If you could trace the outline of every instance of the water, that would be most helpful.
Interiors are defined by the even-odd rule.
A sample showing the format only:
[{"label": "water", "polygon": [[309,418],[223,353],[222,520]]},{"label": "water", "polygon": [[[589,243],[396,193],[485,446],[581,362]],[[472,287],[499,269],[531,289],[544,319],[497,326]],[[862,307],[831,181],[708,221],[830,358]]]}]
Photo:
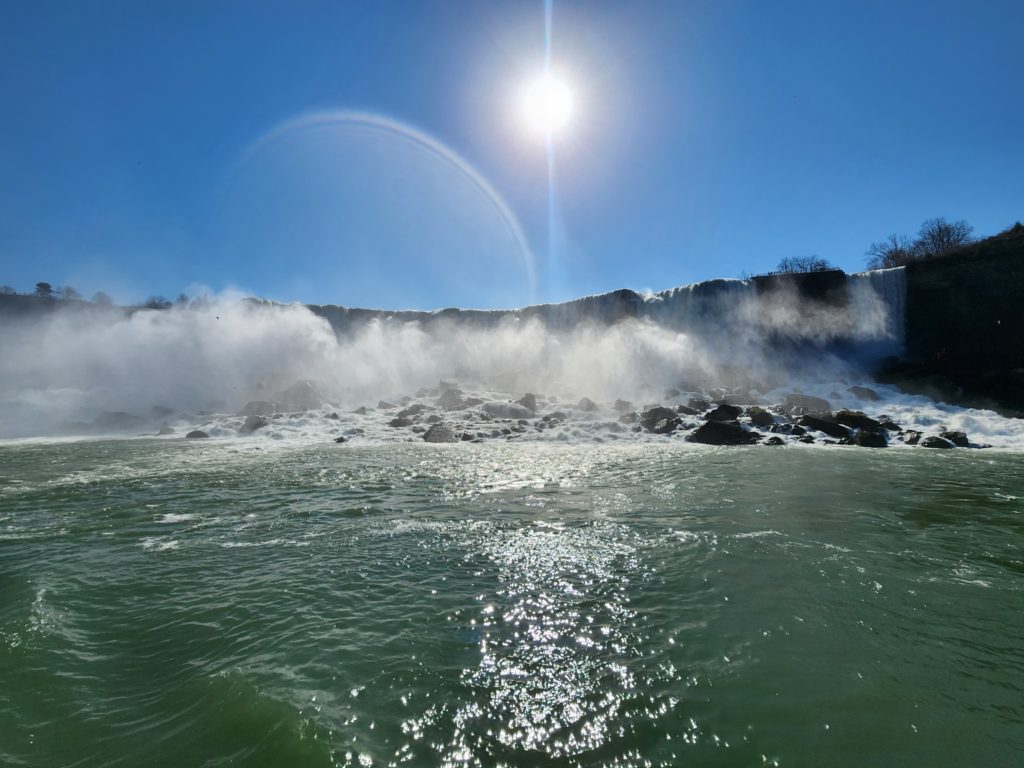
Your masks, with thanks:
[{"label": "water", "polygon": [[0,445],[0,764],[14,766],[265,766],[382,765],[438,766],[815,765],[1020,765],[1024,759],[1024,471],[1019,453],[1003,451],[876,451],[838,448],[710,449],[692,445],[329,445],[298,442],[92,441]]}]

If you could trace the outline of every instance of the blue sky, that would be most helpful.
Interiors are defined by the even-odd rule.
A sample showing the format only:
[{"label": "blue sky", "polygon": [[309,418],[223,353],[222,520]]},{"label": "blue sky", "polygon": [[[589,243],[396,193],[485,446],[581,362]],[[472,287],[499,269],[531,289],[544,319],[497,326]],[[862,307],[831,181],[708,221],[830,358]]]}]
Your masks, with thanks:
[{"label": "blue sky", "polygon": [[39,279],[133,302],[148,295],[233,288],[277,299],[381,307],[509,306],[628,287],[650,289],[768,270],[783,256],[817,254],[848,270],[861,269],[868,244],[892,232],[912,234],[926,217],[964,218],[986,235],[1024,218],[1024,103],[1019,94],[1024,62],[1024,2],[839,1],[554,2],[551,58],[574,92],[571,124],[553,140],[553,186],[544,142],[524,130],[519,92],[544,64],[543,2],[51,2],[6,0],[0,10],[0,281],[26,291]]}]

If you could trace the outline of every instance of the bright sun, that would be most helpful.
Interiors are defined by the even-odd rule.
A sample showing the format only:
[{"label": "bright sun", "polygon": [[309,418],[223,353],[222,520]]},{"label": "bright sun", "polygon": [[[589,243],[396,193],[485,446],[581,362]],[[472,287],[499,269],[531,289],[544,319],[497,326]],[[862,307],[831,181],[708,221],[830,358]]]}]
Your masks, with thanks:
[{"label": "bright sun", "polygon": [[569,121],[572,115],[573,101],[571,92],[565,82],[550,74],[545,74],[526,87],[523,103],[524,114],[527,124],[531,131],[550,136],[562,130]]}]

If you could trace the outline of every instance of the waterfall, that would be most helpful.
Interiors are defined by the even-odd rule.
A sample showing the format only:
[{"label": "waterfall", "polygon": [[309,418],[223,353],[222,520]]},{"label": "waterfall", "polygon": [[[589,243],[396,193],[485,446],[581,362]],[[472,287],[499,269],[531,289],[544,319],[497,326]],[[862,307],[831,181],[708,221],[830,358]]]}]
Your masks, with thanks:
[{"label": "waterfall", "polygon": [[[904,347],[906,338],[906,274],[904,266],[890,269],[874,270],[848,275],[847,284],[855,336],[862,338],[882,337],[892,342],[899,352]],[[879,316],[879,303],[883,314]]]}]

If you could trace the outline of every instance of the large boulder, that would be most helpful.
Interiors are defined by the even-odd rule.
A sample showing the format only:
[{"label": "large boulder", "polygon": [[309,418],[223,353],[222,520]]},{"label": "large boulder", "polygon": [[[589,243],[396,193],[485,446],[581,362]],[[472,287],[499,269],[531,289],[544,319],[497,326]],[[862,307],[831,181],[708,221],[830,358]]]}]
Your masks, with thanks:
[{"label": "large boulder", "polygon": [[424,441],[432,443],[452,443],[459,442],[459,437],[451,428],[446,425],[438,423],[430,427],[423,435]]},{"label": "large boulder", "polygon": [[201,430],[193,430],[186,434],[186,439],[195,439],[210,438],[209,434]]},{"label": "large boulder", "polygon": [[653,432],[660,422],[665,421],[674,421],[676,425],[665,431],[670,431],[676,428],[681,421],[673,409],[659,406],[644,411],[639,417],[639,421],[642,427],[648,431]]},{"label": "large boulder", "polygon": [[578,408],[584,411],[588,412],[592,412],[597,410],[598,408],[597,404],[589,398],[583,397],[578,404]]},{"label": "large boulder", "polygon": [[414,422],[410,419],[405,417],[396,417],[389,421],[388,424],[390,427],[397,428],[402,428],[411,426]]},{"label": "large boulder", "polygon": [[940,433],[940,437],[947,440],[957,447],[969,447],[969,441],[965,433],[961,431],[945,431]]},{"label": "large boulder", "polygon": [[715,408],[704,415],[704,419],[716,421],[734,421],[743,413],[743,409],[739,406],[727,403],[721,403]]},{"label": "large boulder", "polygon": [[711,406],[711,405],[706,399],[692,397],[688,399],[687,406],[692,409],[699,412],[708,410]]},{"label": "large boulder", "polygon": [[614,404],[614,408],[617,412],[622,413],[628,412],[633,410],[634,406],[631,401],[627,401],[620,399],[616,399]]},{"label": "large boulder", "polygon": [[862,429],[857,432],[855,439],[855,444],[862,447],[881,448],[887,447],[887,441],[885,435],[881,432]]},{"label": "large boulder", "polygon": [[755,432],[744,429],[739,423],[735,422],[710,420],[705,422],[685,439],[690,442],[714,445],[732,445],[751,444],[759,441],[760,436]]},{"label": "large boulder", "polygon": [[447,410],[459,410],[466,407],[462,391],[456,388],[445,389],[437,401],[437,405]]},{"label": "large boulder", "polygon": [[295,410],[291,404],[274,401],[249,401],[238,413],[239,416],[268,416],[279,413]]},{"label": "large boulder", "polygon": [[414,404],[398,412],[397,417],[400,418],[407,418],[419,415],[426,411],[427,407],[422,404]]},{"label": "large boulder", "polygon": [[840,424],[858,429],[864,429],[872,431],[878,431],[882,426],[880,422],[867,416],[863,412],[844,409],[837,412],[835,416],[835,421]]},{"label": "large boulder", "polygon": [[820,431],[831,437],[838,439],[848,439],[850,436],[850,430],[846,427],[836,422],[830,413],[805,414],[799,418],[798,424],[808,429],[812,429]]},{"label": "large boulder", "polygon": [[954,448],[954,444],[950,441],[942,437],[936,436],[929,436],[920,441],[920,446],[923,448],[946,449]]},{"label": "large boulder", "polygon": [[293,404],[297,410],[308,410],[321,407],[324,403],[324,397],[315,384],[308,380],[300,380],[278,394],[276,398],[280,401]]},{"label": "large boulder", "polygon": [[377,405],[377,409],[383,410],[387,410],[397,408],[397,405],[387,401],[380,400]]},{"label": "large boulder", "polygon": [[758,406],[752,406],[747,409],[747,414],[750,418],[753,425],[763,428],[770,428],[775,424],[773,414],[762,407]]},{"label": "large boulder", "polygon": [[509,402],[494,401],[484,403],[481,407],[482,411],[495,418],[520,419],[529,419],[534,415],[533,411],[517,403]]},{"label": "large boulder", "polygon": [[867,387],[853,385],[848,388],[849,392],[859,399],[874,402],[879,401],[881,398],[878,393]]},{"label": "large boulder", "polygon": [[264,415],[249,415],[239,430],[239,433],[244,435],[252,433],[260,429],[265,427],[269,424],[269,420]]},{"label": "large boulder", "polygon": [[793,393],[786,397],[784,403],[784,408],[790,412],[796,414],[814,413],[827,412],[831,411],[831,404],[826,400],[822,398],[800,394],[801,393]]},{"label": "large boulder", "polygon": [[535,393],[527,393],[516,402],[531,411],[536,412],[538,409],[537,399]]},{"label": "large boulder", "polygon": [[917,445],[920,441],[922,436],[921,432],[914,430],[907,430],[903,432],[903,440],[905,444],[912,445]]}]

